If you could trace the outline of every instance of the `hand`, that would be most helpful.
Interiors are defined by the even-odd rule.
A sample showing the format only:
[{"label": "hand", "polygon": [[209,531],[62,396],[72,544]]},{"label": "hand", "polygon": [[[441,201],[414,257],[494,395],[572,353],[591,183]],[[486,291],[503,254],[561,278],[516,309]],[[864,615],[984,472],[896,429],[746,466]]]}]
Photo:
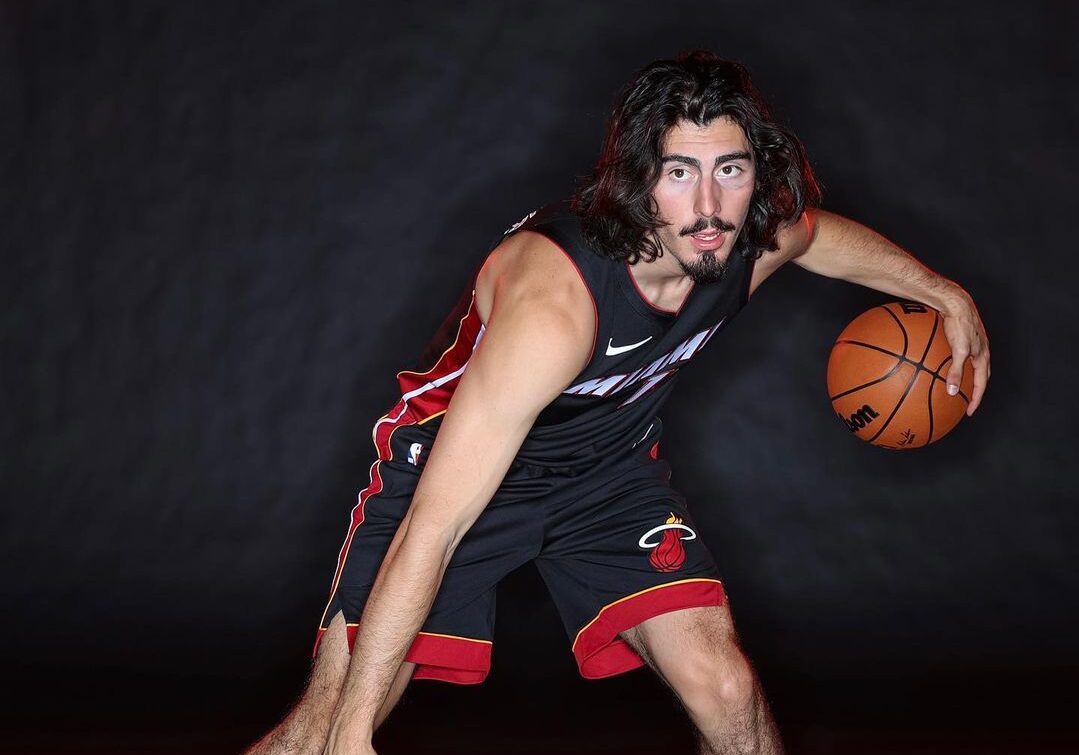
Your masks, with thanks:
[{"label": "hand", "polygon": [[974,369],[973,392],[966,411],[967,416],[972,415],[979,406],[991,373],[989,346],[984,326],[973,300],[965,291],[959,288],[959,294],[951,304],[943,311],[945,335],[952,349],[952,362],[946,378],[948,395],[956,395],[961,384],[964,365],[969,355]]}]

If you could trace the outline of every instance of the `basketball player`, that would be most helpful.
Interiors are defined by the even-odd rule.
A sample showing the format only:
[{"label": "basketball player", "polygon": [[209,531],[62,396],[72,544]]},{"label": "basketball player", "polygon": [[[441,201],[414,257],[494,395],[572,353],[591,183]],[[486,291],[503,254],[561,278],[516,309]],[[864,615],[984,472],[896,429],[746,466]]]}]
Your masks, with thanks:
[{"label": "basketball player", "polygon": [[286,719],[252,748],[252,752],[371,753],[371,736],[413,677],[477,684],[489,671],[496,585],[504,575],[527,561],[535,561],[563,618],[581,675],[597,679],[647,664],[670,686],[689,713],[704,753],[779,753],[783,749],[757,677],[738,644],[718,572],[657,448],[663,427],[656,414],[684,365],[728,325],[759,284],[786,262],[940,309],[955,360],[946,380],[955,394],[967,356],[973,359],[976,383],[967,413],[975,411],[989,377],[989,352],[981,320],[969,295],[866,227],[815,208],[820,194],[799,141],[773,120],[742,66],[697,52],[647,66],[630,85],[612,115],[602,156],[590,180],[570,203],[546,206],[513,226],[490,254],[419,370],[399,373],[403,397],[373,428],[379,456],[354,511],[320,629],[308,688]]}]

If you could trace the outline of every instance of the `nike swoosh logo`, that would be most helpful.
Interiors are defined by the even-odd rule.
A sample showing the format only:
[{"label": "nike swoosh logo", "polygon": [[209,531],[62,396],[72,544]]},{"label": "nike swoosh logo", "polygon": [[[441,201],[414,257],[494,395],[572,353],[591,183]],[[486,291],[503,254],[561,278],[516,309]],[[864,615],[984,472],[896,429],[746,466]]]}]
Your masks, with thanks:
[{"label": "nike swoosh logo", "polygon": [[605,353],[608,356],[612,356],[624,353],[635,349],[653,339],[651,335],[645,339],[636,343],[628,345],[615,347],[613,344],[613,339],[609,339],[608,346]]}]

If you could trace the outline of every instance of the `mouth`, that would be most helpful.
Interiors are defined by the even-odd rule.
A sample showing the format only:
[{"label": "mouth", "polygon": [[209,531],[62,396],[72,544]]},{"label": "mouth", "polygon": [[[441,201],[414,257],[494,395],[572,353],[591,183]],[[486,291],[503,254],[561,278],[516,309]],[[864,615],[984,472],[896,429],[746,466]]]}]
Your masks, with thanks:
[{"label": "mouth", "polygon": [[690,237],[694,245],[698,250],[705,251],[710,251],[719,248],[723,243],[727,233],[711,229],[704,232],[693,234]]}]

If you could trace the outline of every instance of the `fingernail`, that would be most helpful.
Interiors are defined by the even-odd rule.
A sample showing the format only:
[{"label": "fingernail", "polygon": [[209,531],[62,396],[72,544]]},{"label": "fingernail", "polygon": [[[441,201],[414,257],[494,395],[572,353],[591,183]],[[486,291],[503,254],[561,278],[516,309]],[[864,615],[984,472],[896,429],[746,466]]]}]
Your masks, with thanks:
[{"label": "fingernail", "polygon": [[947,391],[948,395],[953,396],[957,395],[959,389],[957,385],[953,384],[948,384]]}]

